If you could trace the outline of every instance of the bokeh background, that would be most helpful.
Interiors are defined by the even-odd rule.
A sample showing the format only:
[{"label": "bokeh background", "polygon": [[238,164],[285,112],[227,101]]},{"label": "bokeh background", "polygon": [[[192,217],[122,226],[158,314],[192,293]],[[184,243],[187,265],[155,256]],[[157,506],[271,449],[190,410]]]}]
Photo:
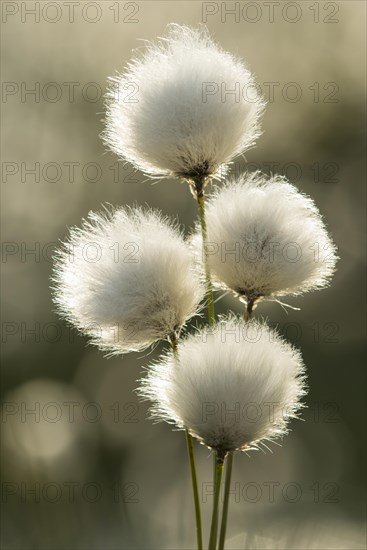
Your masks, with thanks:
[{"label": "bokeh background", "polygon": [[[285,311],[278,303],[262,303],[255,313],[270,319],[289,340],[302,349],[309,376],[310,391],[302,422],[295,422],[282,447],[272,446],[273,454],[236,455],[227,548],[235,549],[365,549],[364,465],[365,417],[364,311],[365,113],[365,29],[366,5],[363,1],[317,2],[246,2],[150,1],[124,2],[107,0],[95,2],[2,2],[2,219],[3,225],[2,284],[2,548],[7,549],[189,549],[195,546],[191,492],[184,437],[166,425],[153,425],[146,417],[146,404],[139,403],[134,390],[146,364],[155,359],[162,349],[108,360],[59,320],[54,312],[49,287],[52,253],[59,240],[91,210],[99,210],[101,203],[150,205],[178,218],[190,231],[197,212],[187,186],[173,181],[151,183],[104,148],[99,136],[103,128],[103,98],[107,77],[123,67],[141,40],[163,35],[167,23],[206,24],[225,49],[246,59],[269,102],[263,122],[264,135],[244,159],[236,159],[231,172],[245,169],[281,172],[315,200],[339,248],[340,260],[331,288],[286,302],[302,309]],[[197,445],[206,535],[211,511],[211,458],[208,449]],[[218,312],[240,311],[240,305],[229,296],[218,302]]]}]

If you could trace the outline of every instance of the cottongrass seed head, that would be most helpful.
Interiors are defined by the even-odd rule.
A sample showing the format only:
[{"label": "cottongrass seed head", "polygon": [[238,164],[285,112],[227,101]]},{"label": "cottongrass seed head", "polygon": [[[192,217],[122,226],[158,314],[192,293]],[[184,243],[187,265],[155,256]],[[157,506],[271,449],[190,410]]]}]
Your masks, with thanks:
[{"label": "cottongrass seed head", "polygon": [[288,420],[295,417],[302,406],[300,401],[305,392],[305,381],[304,368],[300,353],[265,324],[252,320],[248,323],[231,316],[221,320],[213,328],[207,327],[188,337],[178,345],[178,357],[171,353],[148,369],[147,377],[141,381],[140,395],[153,401],[152,414],[153,418],[173,423],[180,428],[184,428],[208,447],[223,455],[229,451],[250,449],[286,433]]},{"label": "cottongrass seed head", "polygon": [[91,337],[93,343],[109,353],[120,353],[143,349],[160,339],[164,339],[180,329],[188,319],[196,313],[204,291],[193,268],[192,258],[189,249],[175,224],[162,217],[159,211],[119,208],[114,210],[97,213],[90,213],[82,228],[72,228],[68,240],[57,253],[54,270],[54,300],[61,315],[83,332]]},{"label": "cottongrass seed head", "polygon": [[258,94],[253,77],[242,61],[220,48],[213,40],[204,25],[196,29],[171,23],[168,27],[167,36],[156,43],[148,43],[146,51],[130,62],[123,73],[111,78],[107,99],[106,127],[103,137],[106,144],[116,153],[150,176],[172,176],[190,179],[224,173],[224,164],[253,146],[260,133],[259,121],[264,107],[264,101]]},{"label": "cottongrass seed head", "polygon": [[[329,236],[320,214],[312,199],[301,193],[282,176],[274,176],[269,179],[257,171],[251,175],[247,174],[221,188],[208,200],[206,209],[208,238],[206,248],[209,267],[217,287],[231,290],[238,295],[254,300],[260,297],[295,295],[327,286],[334,271],[337,259],[336,248]],[[200,261],[204,257],[199,227],[192,240],[193,246]]]}]

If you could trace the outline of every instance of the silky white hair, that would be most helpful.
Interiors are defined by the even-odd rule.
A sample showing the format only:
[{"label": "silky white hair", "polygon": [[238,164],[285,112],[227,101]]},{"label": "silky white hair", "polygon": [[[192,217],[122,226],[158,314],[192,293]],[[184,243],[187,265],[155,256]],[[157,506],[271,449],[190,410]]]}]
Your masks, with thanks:
[{"label": "silky white hair", "polygon": [[169,353],[157,363],[148,368],[148,375],[140,382],[139,395],[154,402],[150,412],[153,418],[166,421],[188,431],[207,446],[222,454],[231,451],[253,448],[266,440],[271,440],[286,433],[288,420],[296,416],[301,406],[301,398],[306,392],[304,368],[300,353],[265,324],[254,320],[246,323],[232,315],[219,321],[213,328],[205,327],[179,343],[177,355]]},{"label": "silky white hair", "polygon": [[61,315],[83,332],[92,338],[92,342],[105,351],[116,354],[143,349],[160,339],[164,339],[180,329],[188,319],[197,313],[200,302],[204,294],[204,289],[195,270],[190,251],[178,229],[176,224],[163,217],[159,212],[150,210],[119,208],[114,210],[97,213],[90,213],[82,228],[72,228],[68,240],[57,253],[54,271],[54,300]]},{"label": "silky white hair", "polygon": [[110,78],[107,96],[106,128],[102,136],[105,142],[113,151],[150,176],[175,176],[189,179],[198,176],[222,175],[225,170],[224,164],[253,146],[260,133],[259,123],[264,107],[264,101],[259,95],[253,77],[242,61],[220,48],[211,38],[205,26],[196,29],[171,23],[168,27],[167,37],[156,43],[148,43],[146,51],[128,64],[123,73]]},{"label": "silky white hair", "polygon": [[[246,174],[218,189],[208,201],[206,206],[207,236],[206,250],[209,267],[217,287],[231,290],[237,294],[253,300],[261,296],[270,296],[295,295],[327,286],[334,271],[337,259],[336,248],[329,236],[320,214],[312,199],[301,193],[283,177],[276,175],[269,179],[259,172]],[[205,259],[199,227],[192,239],[192,244],[200,261]]]}]

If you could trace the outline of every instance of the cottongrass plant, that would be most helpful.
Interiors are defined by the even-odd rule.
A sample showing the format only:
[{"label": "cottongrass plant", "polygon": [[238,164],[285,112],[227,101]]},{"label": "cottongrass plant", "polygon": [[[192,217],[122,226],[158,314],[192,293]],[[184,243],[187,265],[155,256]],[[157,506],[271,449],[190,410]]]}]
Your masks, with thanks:
[{"label": "cottongrass plant", "polygon": [[[209,548],[216,548],[220,489],[224,462],[228,454],[232,465],[232,452],[255,449],[262,444],[267,448],[266,443],[286,433],[288,421],[296,416],[302,406],[301,399],[305,392],[304,368],[300,354],[265,324],[252,320],[248,324],[243,320],[231,316],[223,319],[213,327],[205,327],[181,342],[178,347],[178,353],[169,353],[159,361],[148,368],[148,375],[141,382],[140,395],[152,401],[151,417],[173,423],[179,428],[188,430],[190,434],[215,452],[216,459],[213,515]],[[227,492],[222,514],[223,518],[220,536],[220,546],[224,545],[229,500]]]},{"label": "cottongrass plant", "polygon": [[201,234],[198,229],[192,239],[197,258],[208,263],[214,284],[219,289],[230,290],[245,301],[250,314],[259,299],[291,295],[297,295],[313,290],[321,289],[327,286],[334,272],[337,259],[336,248],[330,237],[320,214],[312,199],[301,193],[282,176],[276,175],[268,178],[259,172],[246,174],[217,189],[208,202],[206,208],[207,242],[204,254]]},{"label": "cottongrass plant", "polygon": [[[305,371],[300,354],[265,323],[251,319],[254,304],[261,298],[295,294],[326,286],[335,268],[336,251],[314,203],[278,175],[266,180],[261,174],[247,175],[220,188],[213,194],[205,214],[205,189],[209,181],[226,173],[233,158],[253,146],[260,134],[260,121],[265,101],[250,94],[255,88],[254,78],[243,61],[226,52],[215,43],[203,25],[197,29],[171,24],[165,37],[151,44],[109,81],[104,142],[118,155],[153,178],[172,177],[188,182],[198,204],[199,228],[188,243],[175,225],[158,212],[123,208],[90,214],[81,227],[71,229],[69,236],[56,255],[53,279],[54,299],[59,313],[86,335],[106,353],[117,354],[142,350],[158,341],[169,340],[170,348],[162,358],[149,367],[138,389],[139,396],[152,402],[152,418],[166,421],[185,431],[193,490],[197,544],[199,550],[203,549],[203,534],[194,449],[194,439],[212,449],[215,458],[213,507],[208,550],[223,550],[225,542],[232,468],[234,453],[262,447],[288,432],[291,420],[298,416],[306,390]],[[211,277],[212,271],[217,289],[229,289],[248,303],[243,320],[232,313],[216,322]],[[208,325],[181,338],[181,330],[189,319],[199,312],[204,293],[207,301]],[[256,258],[220,254],[222,246],[227,252],[237,245],[241,248],[252,245]],[[219,521],[221,482],[224,466],[226,470],[220,532]],[[302,252],[299,258],[288,257],[284,248],[292,244]],[[260,411],[255,420],[246,415],[249,405]],[[240,414],[233,416],[224,413],[232,408]],[[203,265],[196,259],[204,249]]]},{"label": "cottongrass plant", "polygon": [[[148,43],[145,51],[140,53],[130,62],[122,73],[111,78],[107,99],[106,128],[104,135],[105,142],[112,150],[148,175],[156,177],[175,177],[190,180],[222,175],[228,162],[254,145],[260,133],[259,123],[265,102],[257,95],[254,78],[242,60],[225,51],[215,43],[204,26],[198,29],[172,24],[168,28],[167,35],[157,43]],[[236,89],[242,93],[225,93]]]},{"label": "cottongrass plant", "polygon": [[[148,368],[148,375],[142,380],[140,394],[154,402],[151,412],[153,418],[173,423],[182,429],[186,427],[192,435],[223,458],[228,452],[252,449],[263,440],[271,440],[286,433],[287,420],[294,417],[300,407],[300,399],[304,393],[304,369],[300,353],[287,343],[270,327],[253,319],[248,323],[232,315],[222,319],[213,327],[204,327],[179,342],[177,356],[171,351]],[[263,413],[251,418],[243,413],[248,406],[263,409]],[[271,414],[265,414],[266,403],[273,404]],[[227,414],[226,411],[236,411],[240,414]]]},{"label": "cottongrass plant", "polygon": [[94,344],[109,354],[119,354],[144,349],[160,340],[175,338],[187,320],[196,314],[204,294],[204,289],[197,279],[189,249],[176,224],[156,211],[137,208],[117,208],[95,213],[91,212],[80,228],[75,227],[70,230],[68,239],[58,252],[54,266],[55,302],[61,315],[89,337]]}]

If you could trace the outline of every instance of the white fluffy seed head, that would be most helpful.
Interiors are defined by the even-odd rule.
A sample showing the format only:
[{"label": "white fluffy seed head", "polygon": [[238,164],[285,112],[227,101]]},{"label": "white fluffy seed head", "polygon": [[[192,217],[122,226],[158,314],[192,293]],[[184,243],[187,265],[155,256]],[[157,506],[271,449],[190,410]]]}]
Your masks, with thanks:
[{"label": "white fluffy seed head", "polygon": [[255,447],[264,440],[271,440],[286,433],[289,419],[296,416],[301,406],[301,398],[305,393],[305,381],[304,368],[300,354],[265,324],[253,320],[247,323],[231,316],[222,320],[212,328],[207,327],[188,337],[179,344],[177,357],[170,353],[158,363],[149,367],[147,377],[141,381],[140,395],[153,401],[152,414],[153,418],[176,424],[179,428],[187,429],[204,444],[222,454],[236,450],[244,450]]},{"label": "white fluffy seed head", "polygon": [[[209,267],[217,287],[228,289],[239,295],[252,299],[259,297],[280,296],[290,294],[295,295],[308,291],[322,288],[327,285],[334,271],[337,259],[336,248],[329,236],[318,210],[311,198],[302,194],[282,176],[274,176],[268,179],[258,172],[251,175],[245,175],[221,188],[208,200],[206,208],[208,243],[206,247]],[[191,241],[200,260],[204,257],[199,228]]]},{"label": "white fluffy seed head", "polygon": [[203,177],[224,174],[224,164],[253,146],[260,133],[259,121],[264,107],[264,101],[258,94],[253,77],[242,61],[225,51],[215,44],[204,26],[195,29],[171,23],[166,37],[156,44],[148,44],[146,52],[130,63],[123,73],[111,78],[107,99],[106,127],[103,137],[106,144],[115,152],[150,176],[175,176],[189,179],[198,176]]},{"label": "white fluffy seed head", "polygon": [[82,228],[72,228],[68,240],[56,256],[54,272],[54,300],[60,313],[76,327],[92,338],[92,342],[105,351],[116,354],[142,349],[180,329],[188,319],[196,313],[204,292],[203,288],[194,269],[191,254],[176,225],[163,217],[159,212],[121,208],[99,213],[90,213]]}]

